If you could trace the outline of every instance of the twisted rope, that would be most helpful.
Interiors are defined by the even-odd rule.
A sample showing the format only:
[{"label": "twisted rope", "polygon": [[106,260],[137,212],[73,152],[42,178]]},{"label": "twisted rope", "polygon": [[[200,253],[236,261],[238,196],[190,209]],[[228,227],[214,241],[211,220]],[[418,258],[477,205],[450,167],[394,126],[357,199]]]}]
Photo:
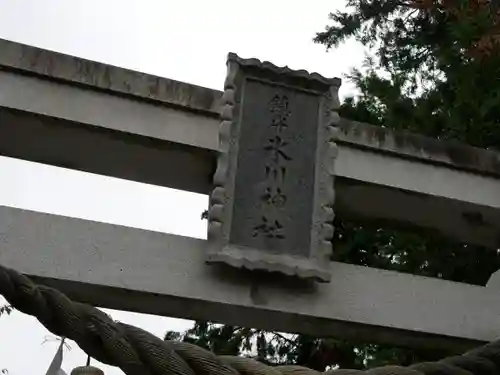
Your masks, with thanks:
[{"label": "twisted rope", "polygon": [[[22,312],[36,317],[48,330],[57,335],[74,340],[86,353],[103,363],[119,367],[126,375],[322,375],[318,372],[301,366],[283,366],[271,367],[251,359],[231,356],[217,356],[213,353],[192,344],[175,341],[165,341],[137,327],[114,321],[105,313],[89,305],[72,301],[62,293],[52,288],[35,284],[28,278],[11,269],[0,266],[0,292],[12,306]],[[437,362],[416,364],[408,367],[386,366],[365,371],[353,370],[337,370],[324,373],[324,375],[493,375],[500,374],[500,340],[468,352],[461,356],[449,357]]]}]

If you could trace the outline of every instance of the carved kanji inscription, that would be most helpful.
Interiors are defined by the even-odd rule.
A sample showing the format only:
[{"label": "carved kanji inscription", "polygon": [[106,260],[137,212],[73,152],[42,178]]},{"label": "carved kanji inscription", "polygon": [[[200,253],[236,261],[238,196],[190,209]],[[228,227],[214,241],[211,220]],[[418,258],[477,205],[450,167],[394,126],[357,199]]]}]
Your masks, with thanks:
[{"label": "carved kanji inscription", "polygon": [[312,206],[316,137],[316,129],[306,124],[317,121],[319,101],[319,97],[303,92],[296,92],[284,87],[248,80],[245,85],[244,100],[245,104],[241,114],[238,168],[235,182],[234,199],[238,202],[233,209],[233,215],[230,242],[238,245],[255,248],[262,248],[274,253],[306,254],[309,248],[310,236],[310,229],[312,217],[310,213]]}]

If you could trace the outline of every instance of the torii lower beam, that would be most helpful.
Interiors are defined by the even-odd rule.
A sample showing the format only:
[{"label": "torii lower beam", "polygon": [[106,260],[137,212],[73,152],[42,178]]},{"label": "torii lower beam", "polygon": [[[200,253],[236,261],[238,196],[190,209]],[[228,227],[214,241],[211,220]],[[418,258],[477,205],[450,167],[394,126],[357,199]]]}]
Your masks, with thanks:
[{"label": "torii lower beam", "polygon": [[206,241],[202,240],[0,206],[0,264],[34,277],[40,282],[57,288],[75,298],[102,307],[186,318],[222,321],[226,323],[289,332],[300,332],[318,336],[332,335],[339,338],[396,343],[407,346],[444,347],[460,352],[481,342],[497,339],[500,322],[498,290],[339,263],[331,263],[332,282],[324,284],[297,284],[291,280],[279,281],[250,273],[219,271],[205,264]]}]

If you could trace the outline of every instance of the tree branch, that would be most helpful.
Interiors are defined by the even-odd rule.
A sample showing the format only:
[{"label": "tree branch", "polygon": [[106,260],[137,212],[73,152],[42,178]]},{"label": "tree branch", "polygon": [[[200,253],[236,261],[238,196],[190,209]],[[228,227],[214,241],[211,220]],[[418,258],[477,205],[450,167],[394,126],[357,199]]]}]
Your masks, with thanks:
[{"label": "tree branch", "polygon": [[273,332],[274,336],[276,336],[288,342],[289,344],[294,345],[295,345],[295,341],[292,339],[286,337],[279,333],[275,332]]}]

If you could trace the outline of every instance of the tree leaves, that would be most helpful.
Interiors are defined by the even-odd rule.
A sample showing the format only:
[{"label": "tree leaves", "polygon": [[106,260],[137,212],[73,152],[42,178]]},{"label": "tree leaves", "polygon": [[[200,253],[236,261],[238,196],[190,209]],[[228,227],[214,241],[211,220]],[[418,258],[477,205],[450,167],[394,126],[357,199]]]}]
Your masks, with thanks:
[{"label": "tree leaves", "polygon": [[0,316],[4,314],[10,315],[10,314],[13,310],[12,306],[8,305],[2,305],[4,306],[0,306]]}]

